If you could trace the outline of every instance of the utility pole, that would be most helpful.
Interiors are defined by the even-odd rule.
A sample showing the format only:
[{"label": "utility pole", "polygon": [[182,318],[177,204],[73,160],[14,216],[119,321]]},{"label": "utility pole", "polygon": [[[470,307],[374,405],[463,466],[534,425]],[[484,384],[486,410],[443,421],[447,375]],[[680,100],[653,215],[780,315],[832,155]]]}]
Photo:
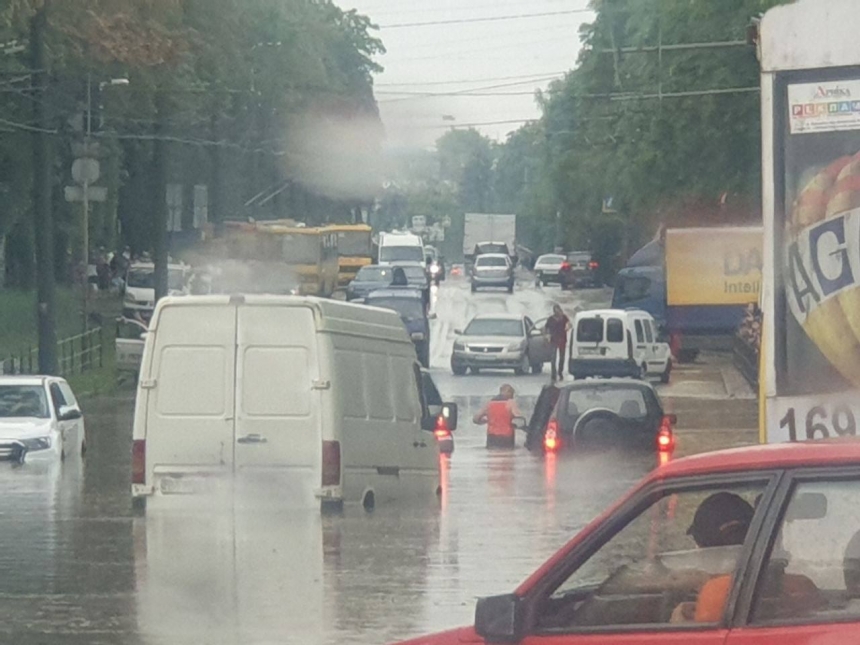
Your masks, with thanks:
[{"label": "utility pole", "polygon": [[39,356],[39,371],[43,374],[55,375],[57,366],[56,359],[57,343],[55,309],[55,274],[53,240],[53,220],[51,190],[52,184],[52,166],[50,134],[50,118],[47,104],[49,79],[46,41],[49,19],[51,0],[43,0],[42,6],[36,12],[31,23],[31,66],[33,70],[33,84],[41,93],[39,100],[33,101],[33,116],[36,128],[33,134],[33,158],[34,166],[33,189],[34,218],[36,243],[37,311],[37,321]]},{"label": "utility pole", "polygon": [[167,127],[167,91],[164,85],[165,81],[162,77],[156,86],[155,106],[156,110],[154,132],[153,176],[154,186],[153,195],[154,233],[153,248],[154,256],[155,300],[157,301],[168,295],[168,250],[167,229],[168,213],[167,196],[168,170],[167,143],[165,139]]}]

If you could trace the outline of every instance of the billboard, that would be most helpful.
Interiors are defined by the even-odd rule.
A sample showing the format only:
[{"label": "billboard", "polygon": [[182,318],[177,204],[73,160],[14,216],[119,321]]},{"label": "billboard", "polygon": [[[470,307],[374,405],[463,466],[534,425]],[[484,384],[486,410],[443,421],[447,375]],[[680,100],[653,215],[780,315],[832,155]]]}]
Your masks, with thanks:
[{"label": "billboard", "polygon": [[773,291],[765,316],[772,317],[769,368],[772,372],[768,387],[765,428],[768,441],[804,440],[857,434],[860,417],[860,210],[860,69],[849,70],[786,72],[775,75],[773,89],[773,215],[766,240],[773,263]]},{"label": "billboard", "polygon": [[666,233],[665,250],[667,281],[667,302],[669,306],[698,305],[741,305],[760,302],[763,232],[761,227],[718,228],[669,229]]}]

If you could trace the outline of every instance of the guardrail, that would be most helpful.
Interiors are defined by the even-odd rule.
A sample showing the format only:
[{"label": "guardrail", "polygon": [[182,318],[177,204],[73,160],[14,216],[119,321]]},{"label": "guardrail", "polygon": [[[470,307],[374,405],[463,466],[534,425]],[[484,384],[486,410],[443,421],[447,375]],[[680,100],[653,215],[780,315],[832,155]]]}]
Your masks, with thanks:
[{"label": "guardrail", "polygon": [[[64,376],[79,374],[103,366],[104,354],[104,339],[103,328],[99,327],[87,332],[60,340],[57,344],[57,375]],[[31,346],[18,353],[11,355],[4,359],[0,360],[0,374],[11,375],[30,375],[39,373],[38,360],[38,347]]]}]

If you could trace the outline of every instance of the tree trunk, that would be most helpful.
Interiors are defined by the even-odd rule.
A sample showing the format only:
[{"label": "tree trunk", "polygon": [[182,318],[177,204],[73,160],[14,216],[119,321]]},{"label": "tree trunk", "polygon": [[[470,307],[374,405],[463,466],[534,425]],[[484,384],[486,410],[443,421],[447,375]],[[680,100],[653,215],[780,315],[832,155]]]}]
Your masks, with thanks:
[{"label": "tree trunk", "polygon": [[46,99],[50,75],[45,71],[48,66],[46,40],[50,0],[44,0],[42,7],[37,11],[31,22],[31,62],[34,86],[42,89],[41,100],[33,101],[33,117],[38,130],[33,135],[34,183],[34,217],[36,241],[37,307],[39,358],[39,371],[43,374],[56,374],[56,359],[57,343],[55,317],[55,274],[51,187],[52,171],[51,142],[49,137],[50,121]]},{"label": "tree trunk", "polygon": [[168,206],[166,196],[166,192],[168,180],[168,145],[164,138],[167,133],[167,95],[166,90],[162,80],[158,85],[155,98],[156,114],[156,123],[154,129],[153,179],[154,183],[152,212],[154,216],[153,248],[155,271],[155,302],[168,295],[168,243],[167,234]]}]

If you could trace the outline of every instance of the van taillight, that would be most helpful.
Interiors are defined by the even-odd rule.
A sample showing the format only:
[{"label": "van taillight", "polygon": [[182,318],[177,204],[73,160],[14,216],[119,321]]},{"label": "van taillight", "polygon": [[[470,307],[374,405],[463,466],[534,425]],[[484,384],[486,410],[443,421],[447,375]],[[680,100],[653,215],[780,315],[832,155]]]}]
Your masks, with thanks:
[{"label": "van taillight", "polygon": [[547,425],[544,438],[544,447],[547,452],[555,452],[559,446],[559,439],[558,432],[559,428],[557,419],[551,419]]},{"label": "van taillight", "polygon": [[440,441],[447,440],[451,438],[451,433],[444,415],[440,414],[437,418],[436,427],[435,425],[434,433],[435,437]]},{"label": "van taillight", "polygon": [[146,484],[146,440],[134,440],[132,450],[132,484]]},{"label": "van taillight", "polygon": [[341,453],[339,441],[324,441],[322,455],[322,486],[338,486],[341,482]]},{"label": "van taillight", "polygon": [[596,261],[590,261],[588,265],[589,269],[594,270],[598,269],[600,264]]}]

